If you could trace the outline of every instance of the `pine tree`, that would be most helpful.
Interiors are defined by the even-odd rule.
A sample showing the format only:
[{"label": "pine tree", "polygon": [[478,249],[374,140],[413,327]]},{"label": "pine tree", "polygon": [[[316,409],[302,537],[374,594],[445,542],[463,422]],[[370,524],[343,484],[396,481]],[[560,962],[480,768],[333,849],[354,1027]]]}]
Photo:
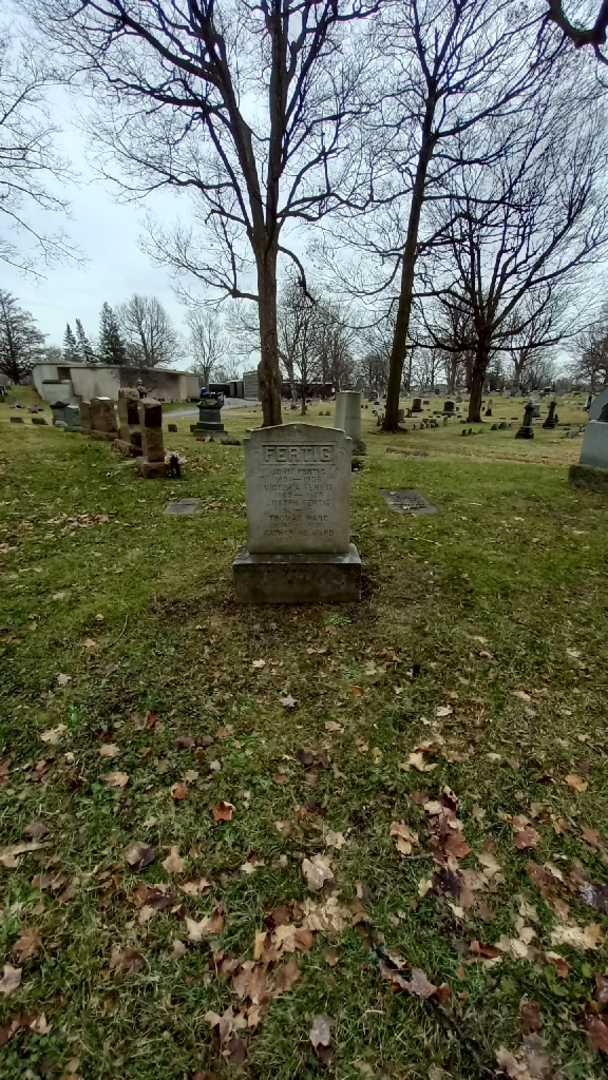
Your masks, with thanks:
[{"label": "pine tree", "polygon": [[92,346],[83,328],[81,321],[77,317],[76,323],[77,347],[79,358],[82,363],[89,364],[95,364],[97,359]]},{"label": "pine tree", "polygon": [[32,315],[27,311],[19,307],[17,299],[10,292],[0,289],[0,372],[8,377],[10,382],[17,385],[29,373],[36,362],[43,359],[42,351],[44,336],[38,329]]},{"label": "pine tree", "polygon": [[64,363],[69,364],[78,364],[80,359],[78,348],[74,334],[69,323],[67,323],[64,337],[63,354]]},{"label": "pine tree", "polygon": [[99,344],[99,358],[102,363],[122,366],[126,364],[126,351],[114,311],[108,303],[104,302],[101,310]]}]

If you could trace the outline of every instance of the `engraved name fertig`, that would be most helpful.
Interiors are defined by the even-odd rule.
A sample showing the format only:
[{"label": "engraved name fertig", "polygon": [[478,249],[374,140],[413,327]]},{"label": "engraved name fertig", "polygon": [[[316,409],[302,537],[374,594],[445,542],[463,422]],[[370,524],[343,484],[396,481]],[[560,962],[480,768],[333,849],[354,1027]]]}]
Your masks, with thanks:
[{"label": "engraved name fertig", "polygon": [[285,445],[264,444],[263,449],[263,464],[291,464],[295,465],[322,464],[330,463],[335,461],[335,446],[330,444]]}]

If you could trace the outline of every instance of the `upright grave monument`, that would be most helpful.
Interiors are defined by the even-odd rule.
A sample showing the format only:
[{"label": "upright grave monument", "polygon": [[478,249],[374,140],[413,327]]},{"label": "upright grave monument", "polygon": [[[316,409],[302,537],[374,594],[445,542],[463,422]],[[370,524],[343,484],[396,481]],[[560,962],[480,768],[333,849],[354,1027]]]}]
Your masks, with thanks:
[{"label": "upright grave monument", "polygon": [[608,493],[608,398],[597,419],[590,420],[585,430],[579,464],[571,466],[569,473],[570,482],[577,486],[590,488]]},{"label": "upright grave monument", "polygon": [[118,422],[119,428],[118,437],[113,444],[114,448],[124,454],[135,457],[142,455],[142,434],[140,425],[139,408],[140,396],[136,388],[125,387],[118,390]]},{"label": "upright grave monument", "polygon": [[78,405],[68,404],[64,410],[64,421],[66,430],[72,432],[80,432],[80,410]]},{"label": "upright grave monument", "polygon": [[350,508],[352,441],[340,430],[303,424],[290,424],[255,430],[245,444],[246,486],[248,529],[248,544],[239,550],[233,563],[235,589],[239,600],[249,603],[350,602],[360,599],[361,561],[357,548],[350,541]]},{"label": "upright grave monument", "polygon": [[97,397],[91,399],[90,406],[90,433],[93,438],[110,441],[113,441],[117,435],[117,431],[116,418],[114,404],[111,398],[107,397]]},{"label": "upright grave monument", "polygon": [[165,462],[165,455],[162,426],[162,407],[160,402],[150,398],[144,398],[138,402],[139,425],[142,437],[142,446],[143,456],[138,459],[138,466],[140,474],[146,478],[165,476],[167,472],[167,466]]},{"label": "upright grave monument", "polygon": [[80,430],[81,434],[90,435],[91,433],[91,405],[89,401],[82,400],[79,405],[80,419]]},{"label": "upright grave monument", "polygon": [[335,424],[336,428],[344,431],[346,435],[353,440],[353,448],[355,453],[365,452],[365,445],[361,437],[361,395],[359,391],[348,390],[336,392]]},{"label": "upright grave monument", "polygon": [[516,433],[515,438],[518,439],[534,439],[533,422],[535,406],[533,402],[529,401],[525,406],[524,417],[521,426]]},{"label": "upright grave monument", "polygon": [[206,397],[201,398],[198,404],[199,412],[199,419],[197,423],[190,426],[191,433],[198,435],[211,435],[224,433],[224,426],[221,417],[221,403],[218,397],[209,393]]}]

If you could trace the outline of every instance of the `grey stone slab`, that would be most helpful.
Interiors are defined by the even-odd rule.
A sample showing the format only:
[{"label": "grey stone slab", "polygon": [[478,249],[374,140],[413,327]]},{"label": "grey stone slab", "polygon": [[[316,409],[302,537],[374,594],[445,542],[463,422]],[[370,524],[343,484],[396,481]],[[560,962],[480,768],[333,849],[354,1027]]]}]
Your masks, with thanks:
[{"label": "grey stone slab", "polygon": [[233,575],[236,594],[241,602],[259,604],[339,603],[359,601],[361,592],[361,561],[356,546],[351,544],[346,552],[339,554],[253,554],[244,547],[239,550],[233,562]]},{"label": "grey stone slab", "polygon": [[248,548],[251,553],[332,554],[348,553],[350,545],[350,509],[352,442],[341,430],[297,423],[254,430],[245,444],[247,513],[248,517]]},{"label": "grey stone slab", "polygon": [[608,470],[608,423],[592,419],[585,429],[580,458],[580,464]]},{"label": "grey stone slab", "polygon": [[608,386],[595,396],[592,401],[589,410],[589,420],[592,421],[598,420],[603,409],[608,403]]},{"label": "grey stone slab", "polygon": [[415,490],[396,490],[382,489],[381,493],[389,506],[394,511],[402,514],[421,515],[438,513],[437,507],[432,504],[419,492]]},{"label": "grey stone slab", "polygon": [[182,498],[171,502],[167,505],[164,511],[164,515],[189,516],[199,513],[201,508],[201,500],[198,498]]}]

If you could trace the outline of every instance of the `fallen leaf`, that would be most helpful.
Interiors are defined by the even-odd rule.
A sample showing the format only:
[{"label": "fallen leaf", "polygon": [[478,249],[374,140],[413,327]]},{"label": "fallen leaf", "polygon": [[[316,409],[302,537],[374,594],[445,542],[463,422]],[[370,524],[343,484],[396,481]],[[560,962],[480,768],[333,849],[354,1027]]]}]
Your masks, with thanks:
[{"label": "fallen leaf", "polygon": [[204,918],[199,922],[187,916],[185,918],[188,935],[188,939],[195,943],[201,942],[205,938],[222,932],[224,928],[225,922],[222,911],[218,907],[211,915]]},{"label": "fallen leaf", "polygon": [[589,1020],[587,1028],[590,1044],[593,1050],[603,1052],[608,1054],[608,1025],[599,1017],[594,1017]]},{"label": "fallen leaf", "polygon": [[390,835],[396,838],[396,847],[400,854],[405,856],[410,855],[414,844],[418,844],[418,835],[402,822],[393,821],[390,827]]},{"label": "fallen leaf", "polygon": [[453,831],[448,835],[443,844],[443,847],[446,854],[452,856],[457,859],[464,858],[470,853],[471,849],[461,831]]},{"label": "fallen leaf", "polygon": [[101,757],[110,759],[119,756],[121,751],[118,745],[112,743],[108,743],[103,745],[99,748],[98,752]]},{"label": "fallen leaf", "polygon": [[516,830],[514,834],[516,847],[521,850],[525,850],[536,846],[539,842],[541,838],[539,833],[532,826],[526,826],[526,827]]},{"label": "fallen leaf", "polygon": [[227,822],[231,821],[235,811],[235,807],[232,803],[222,800],[212,808],[212,814],[215,822]]},{"label": "fallen leaf", "polygon": [[10,963],[5,963],[3,970],[2,977],[0,977],[0,993],[8,995],[18,989],[21,983],[22,969],[13,967]]},{"label": "fallen leaf", "polygon": [[585,827],[581,832],[581,838],[589,845],[597,850],[601,850],[602,846],[602,838],[599,831],[591,828]]},{"label": "fallen leaf", "polygon": [[276,995],[288,992],[302,976],[296,960],[292,958],[276,969],[275,976]]},{"label": "fallen leaf", "polygon": [[306,881],[308,888],[314,891],[320,891],[326,883],[333,883],[334,877],[328,858],[321,855],[316,855],[311,859],[304,858],[301,866],[302,874]]},{"label": "fallen leaf", "polygon": [[36,955],[40,950],[42,943],[40,934],[38,930],[34,928],[25,928],[18,939],[13,946],[12,953],[18,963],[22,963]]},{"label": "fallen leaf", "polygon": [[520,1022],[523,1034],[528,1034],[539,1031],[542,1026],[542,1021],[539,1004],[534,1001],[524,1001],[520,1007]]},{"label": "fallen leaf", "polygon": [[177,782],[172,785],[170,789],[170,795],[174,801],[183,801],[188,797],[189,791],[187,785],[182,782]]},{"label": "fallen leaf", "polygon": [[431,983],[422,969],[413,968],[412,971],[412,976],[407,985],[409,992],[423,999],[427,999],[434,995],[437,991],[438,987]]},{"label": "fallen leaf", "polygon": [[45,743],[51,745],[56,745],[60,742],[67,731],[68,730],[66,725],[62,723],[54,728],[48,729],[40,734],[40,739]]},{"label": "fallen leaf", "polygon": [[334,849],[340,850],[347,842],[342,832],[337,832],[330,830],[328,830],[324,837],[326,846],[336,848]]},{"label": "fallen leaf", "polygon": [[49,827],[43,822],[38,820],[31,823],[26,826],[23,831],[24,835],[29,839],[34,840],[39,840],[49,834]]},{"label": "fallen leaf", "polygon": [[576,774],[569,774],[564,777],[565,783],[581,794],[588,789],[588,782],[580,776]]},{"label": "fallen leaf", "polygon": [[579,887],[579,896],[584,903],[605,914],[608,914],[608,886],[600,884],[594,884],[586,882]]},{"label": "fallen leaf", "polygon": [[205,878],[198,879],[200,880],[186,882],[178,886],[182,891],[188,895],[197,896],[211,887],[211,883]]},{"label": "fallen leaf", "polygon": [[257,670],[263,669],[266,665],[266,661],[263,659],[257,659],[252,662],[252,667]]},{"label": "fallen leaf", "polygon": [[409,754],[407,764],[420,772],[429,772],[437,768],[437,763],[429,763],[426,761],[422,752],[413,752]]},{"label": "fallen leaf", "polygon": [[28,1025],[29,1029],[39,1036],[43,1037],[49,1034],[51,1026],[48,1022],[44,1013],[41,1013],[31,1020]]},{"label": "fallen leaf", "polygon": [[120,771],[113,771],[103,776],[103,781],[108,787],[112,788],[123,789],[127,786],[129,779],[128,773]]},{"label": "fallen leaf", "polygon": [[296,706],[298,702],[292,695],[287,695],[279,699],[282,706],[289,710],[293,710]]},{"label": "fallen leaf", "polygon": [[28,841],[16,844],[0,850],[0,862],[6,869],[14,869],[20,864],[17,856],[41,849],[49,845],[35,841]]},{"label": "fallen leaf", "polygon": [[64,687],[68,685],[72,680],[72,676],[68,675],[64,673],[58,673],[56,679],[57,679],[57,683],[60,687]]},{"label": "fallen leaf", "polygon": [[155,860],[156,854],[155,849],[142,843],[135,842],[128,846],[125,852],[125,857],[128,864],[134,869],[141,870],[148,866]]},{"label": "fallen leaf", "polygon": [[175,846],[170,847],[169,855],[163,860],[162,865],[167,872],[171,874],[180,874],[184,872],[185,862],[179,855],[179,849]]},{"label": "fallen leaf", "polygon": [[324,1014],[318,1014],[313,1017],[312,1023],[309,1034],[309,1039],[317,1056],[323,1061],[327,1060],[328,1052],[331,1046],[331,1026],[332,1022],[331,1018]]},{"label": "fallen leaf", "polygon": [[115,945],[112,949],[109,965],[109,970],[127,974],[132,974],[141,970],[146,965],[143,956],[136,950],[132,948],[125,948]]},{"label": "fallen leaf", "polygon": [[582,950],[594,950],[598,948],[602,936],[600,924],[593,923],[583,927],[575,925],[562,925],[555,928],[551,933],[551,941],[553,945],[563,945]]},{"label": "fallen leaf", "polygon": [[453,714],[453,707],[450,705],[445,705],[443,706],[438,706],[435,711],[436,718],[445,718]]}]

